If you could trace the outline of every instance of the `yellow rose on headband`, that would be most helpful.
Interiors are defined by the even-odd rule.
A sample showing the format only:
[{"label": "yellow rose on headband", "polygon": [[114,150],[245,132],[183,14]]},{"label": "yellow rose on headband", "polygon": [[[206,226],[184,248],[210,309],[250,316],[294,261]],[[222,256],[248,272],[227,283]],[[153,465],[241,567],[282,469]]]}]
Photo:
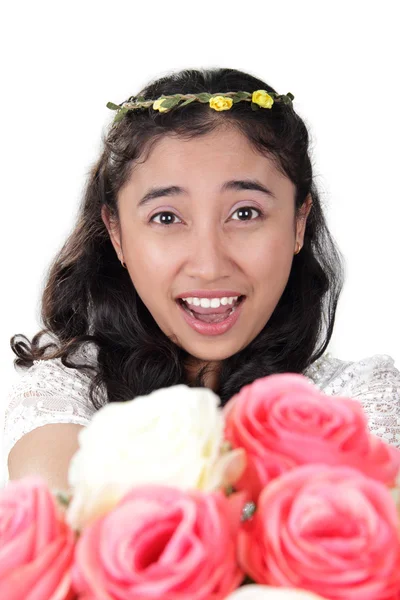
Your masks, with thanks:
[{"label": "yellow rose on headband", "polygon": [[258,105],[263,108],[271,108],[274,102],[273,98],[264,90],[258,90],[253,92],[252,97],[252,102]]},{"label": "yellow rose on headband", "polygon": [[165,99],[166,98],[161,98],[156,100],[155,100],[153,104],[153,108],[154,110],[158,110],[160,112],[165,112],[169,109],[167,108],[163,108],[161,105],[161,104]]},{"label": "yellow rose on headband", "polygon": [[209,102],[210,107],[214,109],[214,110],[221,111],[230,109],[234,101],[230,98],[222,96],[216,96],[212,98],[211,98]]}]

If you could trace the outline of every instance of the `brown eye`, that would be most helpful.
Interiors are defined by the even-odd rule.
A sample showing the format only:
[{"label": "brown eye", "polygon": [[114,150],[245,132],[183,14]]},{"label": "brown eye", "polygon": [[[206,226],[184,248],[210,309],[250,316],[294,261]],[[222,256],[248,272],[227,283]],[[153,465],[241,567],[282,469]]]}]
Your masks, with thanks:
[{"label": "brown eye", "polygon": [[[253,214],[254,215],[255,213],[255,217],[261,216],[261,211],[258,210],[251,207],[244,207],[237,209],[233,214],[232,217],[235,220],[245,221],[254,220]],[[236,218],[233,217],[236,213],[239,216]]]},{"label": "brown eye", "polygon": [[[175,223],[174,219],[178,219],[178,218],[174,213],[165,211],[157,214],[153,216],[150,220],[150,222],[155,222],[162,225],[170,225],[175,224]],[[160,220],[159,221],[155,221],[159,216]]]}]

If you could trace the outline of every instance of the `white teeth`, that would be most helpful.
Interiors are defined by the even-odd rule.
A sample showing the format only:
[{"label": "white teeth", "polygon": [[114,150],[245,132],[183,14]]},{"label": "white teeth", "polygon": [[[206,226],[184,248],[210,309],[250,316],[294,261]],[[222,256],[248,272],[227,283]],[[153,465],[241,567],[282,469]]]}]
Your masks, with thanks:
[{"label": "white teeth", "polygon": [[183,298],[182,300],[188,304],[188,305],[199,306],[203,308],[218,308],[221,306],[225,306],[229,305],[231,306],[238,300],[239,296],[234,297],[210,298],[199,298],[193,297]]}]

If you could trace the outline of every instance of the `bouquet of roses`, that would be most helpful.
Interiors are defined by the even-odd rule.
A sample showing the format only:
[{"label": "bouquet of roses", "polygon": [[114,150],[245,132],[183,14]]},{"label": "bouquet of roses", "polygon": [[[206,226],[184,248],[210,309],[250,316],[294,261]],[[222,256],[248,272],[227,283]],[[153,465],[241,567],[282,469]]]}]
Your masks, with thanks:
[{"label": "bouquet of roses", "polygon": [[207,600],[318,600],[400,600],[400,522],[395,495],[400,466],[400,452],[370,433],[363,410],[354,399],[325,396],[306,377],[296,374],[277,374],[260,379],[244,388],[221,409],[218,397],[209,389],[173,386],[127,402],[109,404],[97,412],[90,425],[79,433],[80,448],[71,461],[69,476],[71,496],[51,492],[42,480],[32,477],[13,482],[0,492],[0,598],[7,600]]}]

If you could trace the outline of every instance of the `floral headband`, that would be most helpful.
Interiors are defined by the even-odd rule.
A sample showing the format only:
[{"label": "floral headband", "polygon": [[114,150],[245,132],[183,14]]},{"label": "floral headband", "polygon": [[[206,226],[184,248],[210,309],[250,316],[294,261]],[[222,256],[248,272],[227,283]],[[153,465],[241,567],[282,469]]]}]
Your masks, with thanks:
[{"label": "floral headband", "polygon": [[111,102],[106,103],[107,108],[118,111],[114,119],[114,123],[120,121],[129,110],[137,110],[151,107],[161,113],[167,112],[174,107],[178,106],[184,106],[194,101],[198,101],[202,103],[208,103],[211,108],[217,111],[229,110],[233,104],[242,101],[251,102],[252,111],[261,108],[271,108],[274,102],[281,102],[285,104],[291,104],[295,96],[290,92],[285,95],[281,95],[263,90],[257,90],[251,93],[244,91],[229,92],[218,94],[203,93],[193,94],[185,94],[163,95],[157,99],[147,100],[142,96],[136,97],[132,96],[128,101],[118,105]]}]

